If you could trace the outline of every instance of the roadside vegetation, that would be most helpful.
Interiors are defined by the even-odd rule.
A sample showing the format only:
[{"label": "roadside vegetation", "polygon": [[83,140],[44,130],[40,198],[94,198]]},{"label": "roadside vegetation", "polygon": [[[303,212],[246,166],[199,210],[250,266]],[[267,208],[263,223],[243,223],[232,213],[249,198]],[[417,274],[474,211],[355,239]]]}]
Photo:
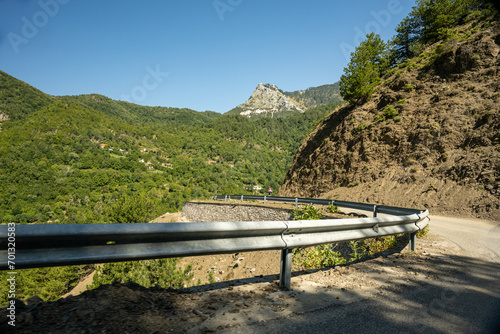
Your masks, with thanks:
[{"label": "roadside vegetation", "polygon": [[[322,268],[348,264],[354,262],[395,247],[399,245],[403,245],[408,242],[408,234],[393,235],[352,241],[348,243],[337,243],[320,245],[306,248],[297,248],[293,250],[293,264],[296,270],[321,269]],[[310,204],[298,208],[294,208],[292,212],[295,220],[315,220],[322,219],[325,217],[320,213],[320,209]],[[426,236],[429,230],[428,224],[423,230],[417,232],[417,238],[421,238]],[[327,212],[339,212],[336,207],[330,206]]]}]

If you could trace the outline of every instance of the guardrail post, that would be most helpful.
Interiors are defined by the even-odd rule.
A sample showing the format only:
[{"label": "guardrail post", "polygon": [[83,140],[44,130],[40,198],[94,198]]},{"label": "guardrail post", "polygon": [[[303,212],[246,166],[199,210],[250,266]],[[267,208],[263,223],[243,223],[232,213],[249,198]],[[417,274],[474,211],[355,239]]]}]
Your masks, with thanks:
[{"label": "guardrail post", "polygon": [[409,234],[409,247],[410,251],[416,251],[416,232],[414,232]]},{"label": "guardrail post", "polygon": [[266,196],[264,196],[264,204],[266,204]]},{"label": "guardrail post", "polygon": [[298,198],[295,198],[295,207],[298,207]]},{"label": "guardrail post", "polygon": [[225,195],[224,201],[227,201],[229,199],[227,197],[229,196]]},{"label": "guardrail post", "polygon": [[284,249],[281,251],[280,274],[280,287],[285,287],[283,288],[290,289],[291,287],[291,280],[292,258],[292,250],[290,249]]},{"label": "guardrail post", "polygon": [[377,217],[377,205],[374,205],[373,210],[373,217]]},{"label": "guardrail post", "polygon": [[244,195],[241,195],[241,201],[245,200],[244,199]]}]

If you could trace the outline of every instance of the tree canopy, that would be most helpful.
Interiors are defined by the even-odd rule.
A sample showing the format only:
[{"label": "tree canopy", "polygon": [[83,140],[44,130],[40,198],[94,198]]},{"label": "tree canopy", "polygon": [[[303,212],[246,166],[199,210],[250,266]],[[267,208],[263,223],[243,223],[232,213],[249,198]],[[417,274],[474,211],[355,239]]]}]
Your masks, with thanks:
[{"label": "tree canopy", "polygon": [[374,87],[380,83],[380,78],[385,70],[388,66],[388,48],[386,43],[382,40],[378,34],[369,33],[366,38],[355,50],[351,55],[351,59],[342,76],[340,80],[340,92],[343,99],[353,103],[360,101],[365,101],[372,94]]},{"label": "tree canopy", "polygon": [[355,49],[340,81],[340,92],[343,99],[348,101],[352,104],[365,101],[370,97],[375,87],[381,82],[381,78],[388,68],[396,66],[407,59],[419,55],[429,45],[439,41],[453,38],[454,28],[469,20],[498,14],[487,1],[475,0],[418,0],[409,15],[400,22],[396,29],[396,35],[387,43],[382,40],[379,35],[372,33],[368,34],[363,42]]}]

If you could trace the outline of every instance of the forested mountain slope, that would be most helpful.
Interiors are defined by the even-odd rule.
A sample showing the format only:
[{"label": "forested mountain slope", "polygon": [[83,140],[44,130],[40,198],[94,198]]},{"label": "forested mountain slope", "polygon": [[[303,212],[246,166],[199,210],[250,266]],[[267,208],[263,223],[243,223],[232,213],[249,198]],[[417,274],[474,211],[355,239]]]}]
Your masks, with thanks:
[{"label": "forested mountain slope", "polygon": [[54,97],[50,96],[35,88],[13,77],[2,71],[0,71],[0,122],[7,119],[18,120],[26,116],[34,111],[46,106],[56,101]]},{"label": "forested mountain slope", "polygon": [[497,220],[500,216],[500,31],[497,17],[481,11],[469,11],[456,27],[449,28],[446,39],[433,41],[425,48],[388,70],[373,87],[373,93],[366,99],[361,98],[329,115],[302,143],[280,191],[280,195],[334,198],[420,208],[428,207],[433,213],[470,215]]},{"label": "forested mountain slope", "polygon": [[311,87],[305,90],[296,91],[292,92],[284,92],[284,94],[290,98],[298,103],[301,107],[305,109],[314,108],[323,105],[335,102],[342,101],[339,89],[339,82],[332,84],[324,85],[316,87]]},{"label": "forested mountain slope", "polygon": [[0,222],[35,223],[89,223],[146,221],[167,212],[179,210],[184,202],[194,198],[203,199],[215,194],[230,193],[253,193],[253,185],[278,188],[291,164],[294,151],[316,122],[336,108],[338,104],[330,104],[282,119],[252,119],[237,115],[222,115],[212,112],[198,112],[193,110],[161,107],[147,107],[110,99],[98,94],[59,97],[48,95],[13,77],[0,72],[1,109],[4,121],[0,130],[0,180],[3,186],[0,190]]}]

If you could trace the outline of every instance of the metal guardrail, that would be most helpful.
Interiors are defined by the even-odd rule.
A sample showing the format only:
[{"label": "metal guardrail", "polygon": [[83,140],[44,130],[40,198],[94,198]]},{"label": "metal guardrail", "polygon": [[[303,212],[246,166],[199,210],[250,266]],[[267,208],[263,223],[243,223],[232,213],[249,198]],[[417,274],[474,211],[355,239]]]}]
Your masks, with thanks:
[{"label": "metal guardrail", "polygon": [[[0,226],[0,270],[9,270],[9,265],[14,264],[16,269],[125,261],[241,252],[264,250],[282,250],[280,277],[281,285],[290,288],[292,256],[291,249],[301,247],[403,233],[410,233],[410,249],[415,250],[415,232],[426,227],[428,212],[401,208],[377,207],[384,209],[377,212],[392,212],[398,216],[348,219],[293,221],[212,222],[175,223],[101,224],[18,225],[13,229],[6,225]],[[373,205],[359,203],[335,201],[335,205],[353,207],[373,211]],[[14,257],[9,249],[12,238],[16,239]],[[299,203],[320,203],[314,199],[300,199]],[[285,201],[291,198],[272,197],[272,201]],[[257,199],[246,195],[243,199]],[[294,203],[298,203],[299,199],[292,199]]]},{"label": "metal guardrail", "polygon": [[267,201],[291,203],[297,206],[301,204],[334,205],[340,207],[367,211],[371,211],[376,218],[378,212],[393,215],[405,215],[424,212],[420,210],[398,207],[364,203],[343,201],[336,200],[318,199],[291,197],[260,196],[248,195],[226,195],[218,196],[213,196],[213,200],[221,200],[225,201],[234,200],[238,200],[242,201],[247,200],[263,201],[265,204]]}]

